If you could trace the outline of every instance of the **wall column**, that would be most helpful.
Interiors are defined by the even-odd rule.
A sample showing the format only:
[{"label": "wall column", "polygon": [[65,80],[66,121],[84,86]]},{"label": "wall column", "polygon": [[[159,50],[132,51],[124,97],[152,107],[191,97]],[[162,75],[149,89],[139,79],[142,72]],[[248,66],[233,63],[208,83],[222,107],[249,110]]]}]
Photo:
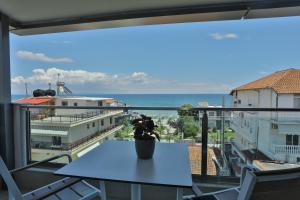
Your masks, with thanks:
[{"label": "wall column", "polygon": [[10,58],[9,35],[9,18],[1,13],[0,18],[0,154],[5,162],[9,168],[14,168],[14,149],[13,130],[11,98],[11,86],[10,63]]}]

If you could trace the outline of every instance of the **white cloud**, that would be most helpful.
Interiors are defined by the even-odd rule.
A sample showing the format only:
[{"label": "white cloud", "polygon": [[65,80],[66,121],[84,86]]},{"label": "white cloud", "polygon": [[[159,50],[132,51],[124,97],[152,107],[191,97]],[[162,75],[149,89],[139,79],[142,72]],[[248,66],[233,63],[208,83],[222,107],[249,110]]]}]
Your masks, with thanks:
[{"label": "white cloud", "polygon": [[213,33],[210,35],[214,40],[218,40],[231,39],[237,39],[238,37],[238,35],[234,33],[228,33],[224,34],[220,33]]},{"label": "white cloud", "polygon": [[56,44],[70,44],[73,42],[66,40],[62,41],[54,41],[51,43]]},{"label": "white cloud", "polygon": [[148,76],[146,73],[142,72],[135,72],[130,76],[132,77],[130,77],[132,81],[138,82],[141,83],[145,83],[147,82],[149,77]]},{"label": "white cloud", "polygon": [[46,62],[51,63],[70,63],[75,62],[70,58],[64,57],[56,58],[50,57],[42,53],[36,53],[28,51],[18,50],[20,51],[17,51],[16,55],[21,58],[24,59],[36,61]]},{"label": "white cloud", "polygon": [[58,78],[58,74],[60,74],[60,80],[66,82],[67,86],[75,93],[84,93],[82,94],[90,93],[94,94],[99,93],[212,93],[229,92],[231,87],[224,85],[213,83],[207,83],[198,81],[192,82],[185,82],[174,80],[161,80],[153,77],[143,72],[134,72],[131,74],[109,74],[101,72],[92,72],[84,70],[66,70],[53,67],[46,69],[33,69],[31,76],[17,76],[12,78],[12,85],[13,93],[24,93],[24,83],[28,83],[29,89],[46,88],[48,87],[48,83],[55,85]]}]

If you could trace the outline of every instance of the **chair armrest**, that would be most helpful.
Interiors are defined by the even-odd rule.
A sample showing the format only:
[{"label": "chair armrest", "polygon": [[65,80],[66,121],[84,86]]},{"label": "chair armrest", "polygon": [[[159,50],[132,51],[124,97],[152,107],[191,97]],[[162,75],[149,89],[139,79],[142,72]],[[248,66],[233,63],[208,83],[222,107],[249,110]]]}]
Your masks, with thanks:
[{"label": "chair armrest", "polygon": [[13,173],[25,170],[26,169],[27,169],[37,166],[41,164],[46,163],[50,161],[52,161],[63,157],[67,157],[68,159],[69,164],[71,161],[72,163],[72,159],[70,155],[66,154],[62,154],[49,158],[45,159],[41,161],[36,162],[20,168],[15,169],[10,171],[10,173]]}]

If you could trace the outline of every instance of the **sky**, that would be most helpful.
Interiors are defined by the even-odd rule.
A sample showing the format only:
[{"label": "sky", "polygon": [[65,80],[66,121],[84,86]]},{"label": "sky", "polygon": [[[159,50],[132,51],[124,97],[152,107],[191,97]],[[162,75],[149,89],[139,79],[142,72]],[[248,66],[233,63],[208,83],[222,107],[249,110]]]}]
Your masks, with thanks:
[{"label": "sky", "polygon": [[60,73],[60,81],[64,81],[69,88],[75,93],[93,94],[140,93],[184,93],[228,93],[231,89],[279,70],[300,67],[300,17],[288,17],[282,18],[190,23],[116,28],[26,36],[10,35],[12,90],[12,94],[24,94],[26,82],[30,91],[38,88],[47,89],[50,82],[53,89]]}]

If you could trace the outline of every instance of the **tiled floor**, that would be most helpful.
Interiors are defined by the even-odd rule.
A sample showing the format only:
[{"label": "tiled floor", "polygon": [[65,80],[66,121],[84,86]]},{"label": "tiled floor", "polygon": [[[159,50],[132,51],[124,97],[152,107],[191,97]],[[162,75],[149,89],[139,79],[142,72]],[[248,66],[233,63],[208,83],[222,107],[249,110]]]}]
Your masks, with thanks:
[{"label": "tiled floor", "polygon": [[0,190],[0,199],[3,200],[4,200],[8,199],[7,192],[2,190]]}]

